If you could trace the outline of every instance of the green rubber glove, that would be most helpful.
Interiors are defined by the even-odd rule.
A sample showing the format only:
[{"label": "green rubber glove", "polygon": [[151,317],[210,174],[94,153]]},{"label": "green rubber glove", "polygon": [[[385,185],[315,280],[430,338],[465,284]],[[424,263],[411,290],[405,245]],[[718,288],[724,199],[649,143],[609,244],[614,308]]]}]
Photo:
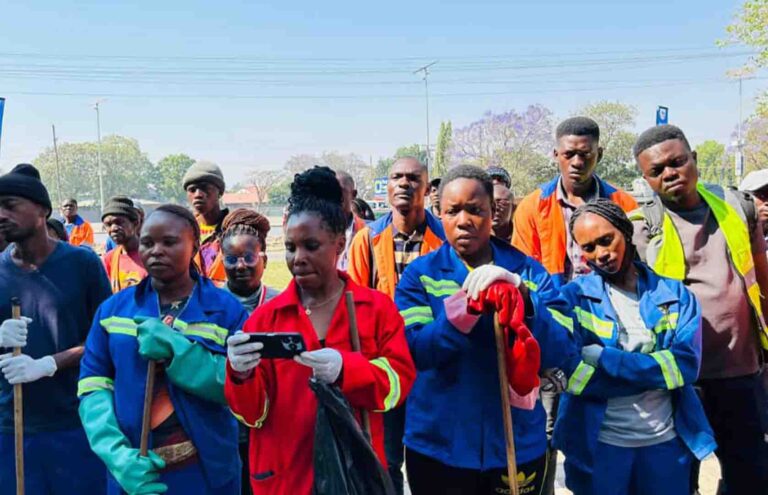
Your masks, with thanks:
[{"label": "green rubber glove", "polygon": [[212,353],[202,345],[188,339],[180,333],[166,325],[156,318],[148,318],[138,317],[134,319],[138,325],[137,336],[139,343],[139,352],[144,358],[154,360],[166,360],[166,366],[165,370],[168,377],[176,386],[189,393],[204,399],[222,404],[226,404],[224,393],[224,385],[226,373],[226,356]]},{"label": "green rubber glove", "polygon": [[143,357],[148,360],[160,361],[170,359],[174,356],[174,345],[178,340],[188,341],[184,336],[169,326],[165,324],[158,318],[137,317],[133,320],[138,324],[137,333],[137,338],[139,345],[139,354]]},{"label": "green rubber glove", "polygon": [[165,469],[165,462],[151,450],[148,457],[141,456],[138,449],[132,448],[128,439],[120,429],[115,415],[113,393],[108,390],[99,390],[82,397],[79,412],[83,426],[93,452],[101,459],[123,489],[130,495],[149,495],[166,493],[168,486],[158,481],[160,477],[159,470]]}]

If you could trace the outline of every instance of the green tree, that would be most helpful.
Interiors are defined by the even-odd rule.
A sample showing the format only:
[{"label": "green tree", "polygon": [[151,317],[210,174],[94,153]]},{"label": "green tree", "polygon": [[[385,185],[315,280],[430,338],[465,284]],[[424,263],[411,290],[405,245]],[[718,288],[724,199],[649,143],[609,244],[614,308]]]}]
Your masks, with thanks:
[{"label": "green tree", "polygon": [[165,200],[177,203],[183,203],[186,196],[182,186],[182,179],[187,170],[195,163],[194,159],[185,154],[175,154],[166,156],[159,161],[155,169],[155,187],[159,196]]},{"label": "green tree", "polygon": [[432,177],[441,177],[448,169],[450,157],[450,150],[452,139],[452,125],[450,121],[445,122],[441,122],[441,124],[436,147],[435,158],[431,173]]},{"label": "green tree", "polygon": [[284,170],[292,174],[298,173],[316,165],[326,166],[334,170],[346,171],[352,176],[355,181],[358,193],[361,197],[365,197],[372,190],[373,186],[372,180],[374,168],[367,163],[358,155],[354,153],[348,153],[346,154],[335,151],[325,151],[319,155],[302,154],[291,156],[284,166]]},{"label": "green tree", "polygon": [[638,113],[635,107],[618,102],[602,101],[593,104],[589,104],[579,110],[576,114],[586,116],[595,120],[600,125],[600,144],[603,148],[603,156],[596,172],[605,180],[619,187],[627,189],[631,188],[633,179],[640,177],[632,153],[632,147],[637,138],[637,134],[632,131]]},{"label": "green tree", "polygon": [[[135,139],[114,135],[103,138],[101,148],[101,157],[105,200],[114,195],[125,195],[144,198],[148,197],[148,190],[154,179],[154,167]],[[68,197],[75,197],[82,200],[94,200],[98,205],[99,197],[99,182],[97,158],[98,144],[93,142],[63,143],[59,145],[59,175],[61,183],[61,199]],[[52,192],[57,190],[57,172],[54,151],[52,147],[46,149],[32,161],[39,170],[43,180]]]},{"label": "green tree", "polygon": [[[768,67],[768,0],[746,0],[736,14],[733,22],[726,27],[727,38],[718,42],[721,46],[732,45],[745,45],[756,49],[757,53],[749,58],[745,65],[730,74],[737,77],[749,75],[760,69]],[[764,91],[757,99],[758,105],[756,112],[759,116],[768,117],[768,92]]]},{"label": "green tree", "polygon": [[399,147],[391,157],[380,158],[374,167],[373,172],[373,178],[385,177],[388,175],[392,165],[397,159],[411,156],[417,158],[422,163],[426,163],[426,150],[417,144],[410,145]]},{"label": "green tree", "polygon": [[707,140],[697,145],[695,149],[697,153],[697,166],[701,180],[704,182],[725,185],[731,183],[733,172],[727,164],[725,145],[714,140]]}]

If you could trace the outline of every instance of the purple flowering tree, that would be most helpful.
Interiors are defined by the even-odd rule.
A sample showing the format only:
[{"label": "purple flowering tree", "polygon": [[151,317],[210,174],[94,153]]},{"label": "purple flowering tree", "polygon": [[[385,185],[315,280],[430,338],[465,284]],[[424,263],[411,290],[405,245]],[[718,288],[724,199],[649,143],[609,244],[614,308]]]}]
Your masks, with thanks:
[{"label": "purple flowering tree", "polygon": [[552,132],[553,128],[552,111],[540,105],[531,105],[522,112],[514,110],[496,114],[491,111],[486,112],[481,119],[453,131],[451,150],[451,164],[471,164],[483,167],[500,166],[508,170],[512,178],[514,191],[517,196],[526,194],[535,188],[539,183],[549,179],[556,174],[556,168],[549,157],[552,146]]}]

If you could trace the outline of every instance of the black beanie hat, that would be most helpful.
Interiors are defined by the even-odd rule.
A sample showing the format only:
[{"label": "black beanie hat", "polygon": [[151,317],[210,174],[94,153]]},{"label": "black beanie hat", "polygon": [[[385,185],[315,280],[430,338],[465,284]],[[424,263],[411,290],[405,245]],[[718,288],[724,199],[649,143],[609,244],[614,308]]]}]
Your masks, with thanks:
[{"label": "black beanie hat", "polygon": [[139,213],[132,200],[126,196],[116,196],[109,199],[106,203],[103,210],[101,218],[102,222],[107,215],[123,216],[134,222],[138,221],[139,217]]},{"label": "black beanie hat", "polygon": [[52,204],[47,190],[41,180],[38,170],[32,164],[19,164],[7,174],[0,176],[0,196],[12,196],[25,198],[48,209],[48,217],[50,217],[52,210]]}]

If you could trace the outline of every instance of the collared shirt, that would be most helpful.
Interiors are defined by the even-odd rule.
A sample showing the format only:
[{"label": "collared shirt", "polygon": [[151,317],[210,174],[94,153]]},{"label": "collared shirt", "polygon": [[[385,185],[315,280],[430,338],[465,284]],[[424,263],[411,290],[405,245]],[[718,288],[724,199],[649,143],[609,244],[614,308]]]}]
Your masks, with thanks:
[{"label": "collared shirt", "polygon": [[347,271],[349,263],[349,249],[353,238],[358,230],[358,218],[353,214],[352,217],[345,232],[345,238],[346,238],[344,251],[342,253],[339,257],[337,263],[337,269],[344,271]]},{"label": "collared shirt", "polygon": [[[570,281],[574,277],[591,272],[583,257],[582,252],[579,246],[572,237],[569,228],[570,220],[577,207],[568,201],[568,197],[562,182],[562,176],[558,180],[556,191],[556,198],[560,206],[564,217],[566,237],[566,250],[567,254],[566,259],[564,276],[566,281]],[[596,199],[600,197],[599,181],[593,180],[593,186],[586,196],[582,197],[585,203]]]},{"label": "collared shirt", "polygon": [[420,255],[420,251],[427,225],[425,221],[409,235],[398,231],[392,223],[392,228],[394,243],[394,249],[395,265],[398,277],[399,278],[407,266]]}]

